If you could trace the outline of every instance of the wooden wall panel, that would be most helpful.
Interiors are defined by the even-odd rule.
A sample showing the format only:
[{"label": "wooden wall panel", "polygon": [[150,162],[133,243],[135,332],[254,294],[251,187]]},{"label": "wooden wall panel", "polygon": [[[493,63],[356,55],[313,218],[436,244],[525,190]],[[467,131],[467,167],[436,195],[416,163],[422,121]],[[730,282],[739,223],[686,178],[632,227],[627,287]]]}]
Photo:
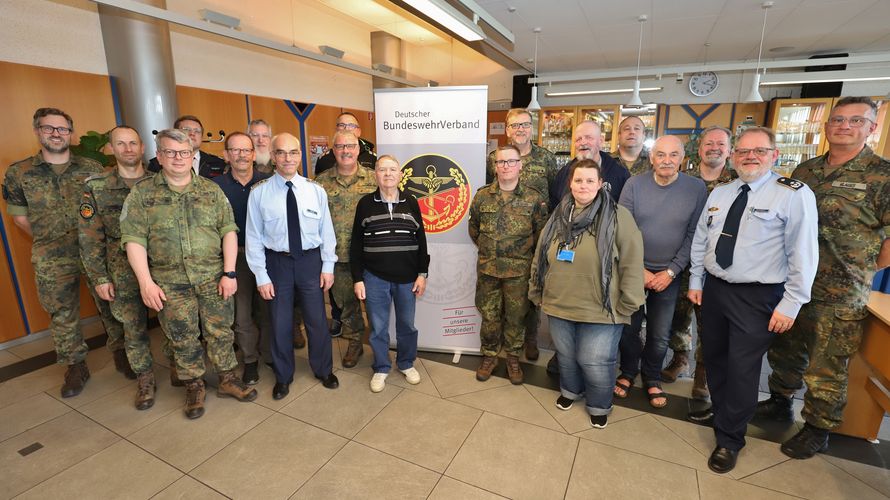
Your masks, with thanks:
[{"label": "wooden wall panel", "polygon": [[[180,115],[193,115],[199,118],[204,127],[205,141],[207,132],[212,132],[214,141],[219,137],[218,133],[221,129],[227,132],[246,131],[248,121],[247,114],[247,102],[245,94],[240,94],[181,86],[177,86],[177,100]],[[224,143],[205,143],[201,149],[218,156],[223,157]]]},{"label": "wooden wall panel", "polygon": [[286,105],[282,99],[278,99],[266,97],[249,96],[250,108],[250,119],[262,119],[269,123],[272,129],[273,136],[275,134],[287,132],[299,138],[300,134],[298,120]]}]

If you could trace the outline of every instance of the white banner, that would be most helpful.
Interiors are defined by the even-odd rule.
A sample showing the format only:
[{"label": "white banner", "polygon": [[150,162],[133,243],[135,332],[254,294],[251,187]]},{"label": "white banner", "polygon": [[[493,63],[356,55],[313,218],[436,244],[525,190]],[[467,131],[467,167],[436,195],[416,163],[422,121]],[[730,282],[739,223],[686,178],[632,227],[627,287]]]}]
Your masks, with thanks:
[{"label": "white banner", "polygon": [[378,155],[391,154],[402,163],[403,179],[399,189],[415,196],[418,200],[423,217],[431,260],[426,292],[417,304],[415,322],[419,332],[418,345],[420,349],[470,353],[479,353],[481,320],[474,303],[477,253],[466,229],[473,195],[485,182],[487,135],[487,86],[375,89],[376,138]]}]

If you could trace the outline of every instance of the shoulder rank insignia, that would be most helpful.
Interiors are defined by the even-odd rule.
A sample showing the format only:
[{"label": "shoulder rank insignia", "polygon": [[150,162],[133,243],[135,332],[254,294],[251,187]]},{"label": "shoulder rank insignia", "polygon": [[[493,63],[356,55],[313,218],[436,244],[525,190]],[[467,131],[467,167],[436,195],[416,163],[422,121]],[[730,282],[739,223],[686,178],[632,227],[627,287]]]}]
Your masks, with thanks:
[{"label": "shoulder rank insignia", "polygon": [[799,189],[805,185],[804,183],[798,180],[786,177],[779,177],[776,182],[781,185],[788,188],[795,190]]},{"label": "shoulder rank insignia", "polygon": [[259,181],[258,181],[251,186],[251,191],[261,185],[268,181],[271,177],[268,177]]}]

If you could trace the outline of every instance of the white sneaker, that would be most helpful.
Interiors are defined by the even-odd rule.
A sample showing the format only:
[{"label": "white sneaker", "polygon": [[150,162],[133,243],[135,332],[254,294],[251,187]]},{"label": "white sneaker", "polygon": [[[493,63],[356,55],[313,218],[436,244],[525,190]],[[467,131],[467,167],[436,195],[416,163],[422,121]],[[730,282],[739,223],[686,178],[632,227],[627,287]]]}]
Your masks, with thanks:
[{"label": "white sneaker", "polygon": [[385,388],[385,381],[389,373],[374,373],[370,382],[370,388],[373,393],[377,393],[382,392]]},{"label": "white sneaker", "polygon": [[406,378],[406,380],[409,384],[416,385],[420,383],[421,379],[419,372],[413,367],[403,370],[399,370]]}]

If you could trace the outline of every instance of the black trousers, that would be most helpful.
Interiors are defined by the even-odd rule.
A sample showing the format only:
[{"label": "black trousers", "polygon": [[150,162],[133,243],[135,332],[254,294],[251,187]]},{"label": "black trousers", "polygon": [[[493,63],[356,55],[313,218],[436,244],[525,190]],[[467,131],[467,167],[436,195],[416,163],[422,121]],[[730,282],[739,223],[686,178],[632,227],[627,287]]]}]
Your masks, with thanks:
[{"label": "black trousers", "polygon": [[705,280],[702,301],[702,348],[714,415],[714,427],[717,445],[733,450],[739,450],[744,447],[747,424],[753,416],[758,400],[758,386],[763,357],[776,335],[768,330],[769,321],[784,292],[784,284],[730,283],[710,275]]},{"label": "black trousers", "polygon": [[324,377],[332,373],[332,345],[325,314],[324,295],[319,281],[322,265],[319,248],[291,255],[266,250],[267,270],[274,288],[275,295],[270,304],[270,311],[273,335],[271,345],[272,357],[277,383],[292,383],[295,367],[293,348],[293,336],[294,306],[297,296],[307,333],[310,367],[316,377]]}]

